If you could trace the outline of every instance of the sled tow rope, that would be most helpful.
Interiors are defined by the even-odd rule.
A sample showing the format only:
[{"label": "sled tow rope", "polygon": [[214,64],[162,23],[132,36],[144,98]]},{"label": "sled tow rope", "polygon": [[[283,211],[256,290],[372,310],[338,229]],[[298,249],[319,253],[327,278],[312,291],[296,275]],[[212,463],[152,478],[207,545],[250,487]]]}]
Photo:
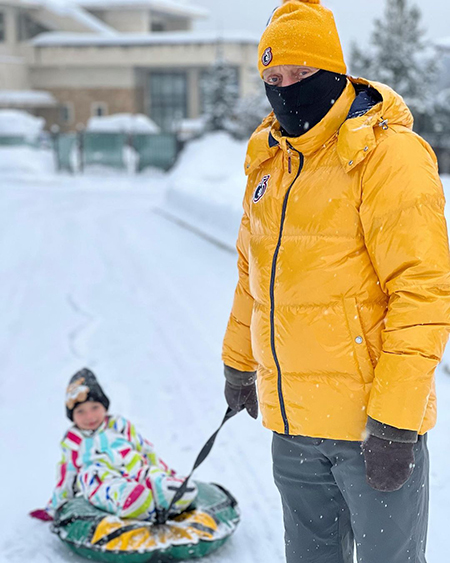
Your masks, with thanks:
[{"label": "sled tow rope", "polygon": [[225,415],[219,427],[206,442],[197,457],[190,473],[177,490],[168,508],[158,511],[156,517],[156,524],[164,524],[168,519],[170,511],[177,501],[181,499],[187,489],[189,480],[192,476],[195,470],[200,466],[210,453],[212,449],[218,434],[224,424],[239,412],[228,407]]}]

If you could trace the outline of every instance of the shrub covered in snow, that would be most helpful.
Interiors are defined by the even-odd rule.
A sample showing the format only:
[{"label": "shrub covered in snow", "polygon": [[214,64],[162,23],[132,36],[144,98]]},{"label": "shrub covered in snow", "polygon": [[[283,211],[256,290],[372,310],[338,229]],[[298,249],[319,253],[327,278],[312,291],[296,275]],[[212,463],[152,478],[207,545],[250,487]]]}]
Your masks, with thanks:
[{"label": "shrub covered in snow", "polygon": [[260,125],[262,121],[272,110],[264,91],[257,94],[241,98],[234,107],[231,120],[228,126],[229,132],[238,139],[244,140],[248,140],[256,128]]},{"label": "shrub covered in snow", "polygon": [[100,132],[146,134],[157,134],[161,131],[158,125],[148,117],[142,114],[135,114],[121,113],[107,116],[95,117],[90,118],[87,125],[87,130],[93,132]]},{"label": "shrub covered in snow", "polygon": [[4,110],[0,110],[0,136],[6,137],[24,137],[27,141],[32,142],[36,140],[42,132],[45,125],[45,121],[43,118],[34,116],[25,111],[10,109],[6,109]]}]

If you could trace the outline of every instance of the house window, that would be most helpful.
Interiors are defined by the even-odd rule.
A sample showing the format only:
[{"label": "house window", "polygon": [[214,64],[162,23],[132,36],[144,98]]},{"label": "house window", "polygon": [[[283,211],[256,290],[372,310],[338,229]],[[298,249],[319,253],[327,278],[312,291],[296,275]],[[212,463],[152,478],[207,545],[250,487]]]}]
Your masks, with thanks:
[{"label": "house window", "polygon": [[5,14],[2,12],[0,12],[0,42],[4,42],[6,38],[6,29]]},{"label": "house window", "polygon": [[106,116],[108,113],[108,107],[106,103],[104,102],[93,102],[91,105],[91,116],[95,117],[99,117]]},{"label": "house window", "polygon": [[152,20],[151,25],[151,32],[162,32],[166,31],[166,27],[163,21],[157,21]]},{"label": "house window", "polygon": [[187,76],[186,72],[176,72],[170,73],[152,72],[150,76],[150,95],[149,116],[165,131],[176,131],[181,120],[187,117]]},{"label": "house window", "polygon": [[49,31],[49,28],[46,27],[34,20],[27,14],[23,12],[20,12],[17,17],[18,37],[19,41],[27,41],[33,38],[39,34]]},{"label": "house window", "polygon": [[69,125],[73,123],[74,121],[74,107],[72,102],[66,102],[68,103],[63,103],[60,107],[60,122],[65,125]]}]

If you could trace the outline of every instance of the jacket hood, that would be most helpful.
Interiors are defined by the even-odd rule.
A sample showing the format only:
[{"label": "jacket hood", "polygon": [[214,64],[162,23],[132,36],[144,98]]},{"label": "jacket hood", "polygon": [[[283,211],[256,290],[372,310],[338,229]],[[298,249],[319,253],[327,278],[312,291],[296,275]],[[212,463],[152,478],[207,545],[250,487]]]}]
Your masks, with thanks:
[{"label": "jacket hood", "polygon": [[[273,157],[279,148],[286,148],[287,142],[305,155],[313,153],[336,137],[338,154],[345,170],[349,171],[362,162],[378,144],[380,130],[397,126],[413,129],[413,117],[401,96],[385,84],[360,78],[348,77],[349,84],[339,100],[321,122],[303,136],[295,138],[283,137],[280,132],[280,126],[273,112],[266,117],[250,138],[245,163],[245,174],[250,174],[264,162]],[[364,104],[364,96],[373,102]],[[375,94],[367,97],[368,90]]]}]

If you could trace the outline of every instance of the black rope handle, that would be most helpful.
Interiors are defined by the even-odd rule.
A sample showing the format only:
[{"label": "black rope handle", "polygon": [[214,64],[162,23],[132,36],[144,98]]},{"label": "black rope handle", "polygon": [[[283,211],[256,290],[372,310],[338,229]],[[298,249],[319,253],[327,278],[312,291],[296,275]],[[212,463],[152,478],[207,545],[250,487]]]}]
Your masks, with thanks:
[{"label": "black rope handle", "polygon": [[183,482],[177,490],[168,508],[163,510],[157,511],[156,518],[156,524],[163,524],[167,521],[170,511],[177,501],[181,499],[185,492],[188,486],[188,482],[196,469],[200,466],[210,453],[212,449],[218,434],[226,422],[236,415],[240,411],[232,410],[229,406],[219,427],[207,441],[201,450],[196,459],[189,475],[185,478]]}]

